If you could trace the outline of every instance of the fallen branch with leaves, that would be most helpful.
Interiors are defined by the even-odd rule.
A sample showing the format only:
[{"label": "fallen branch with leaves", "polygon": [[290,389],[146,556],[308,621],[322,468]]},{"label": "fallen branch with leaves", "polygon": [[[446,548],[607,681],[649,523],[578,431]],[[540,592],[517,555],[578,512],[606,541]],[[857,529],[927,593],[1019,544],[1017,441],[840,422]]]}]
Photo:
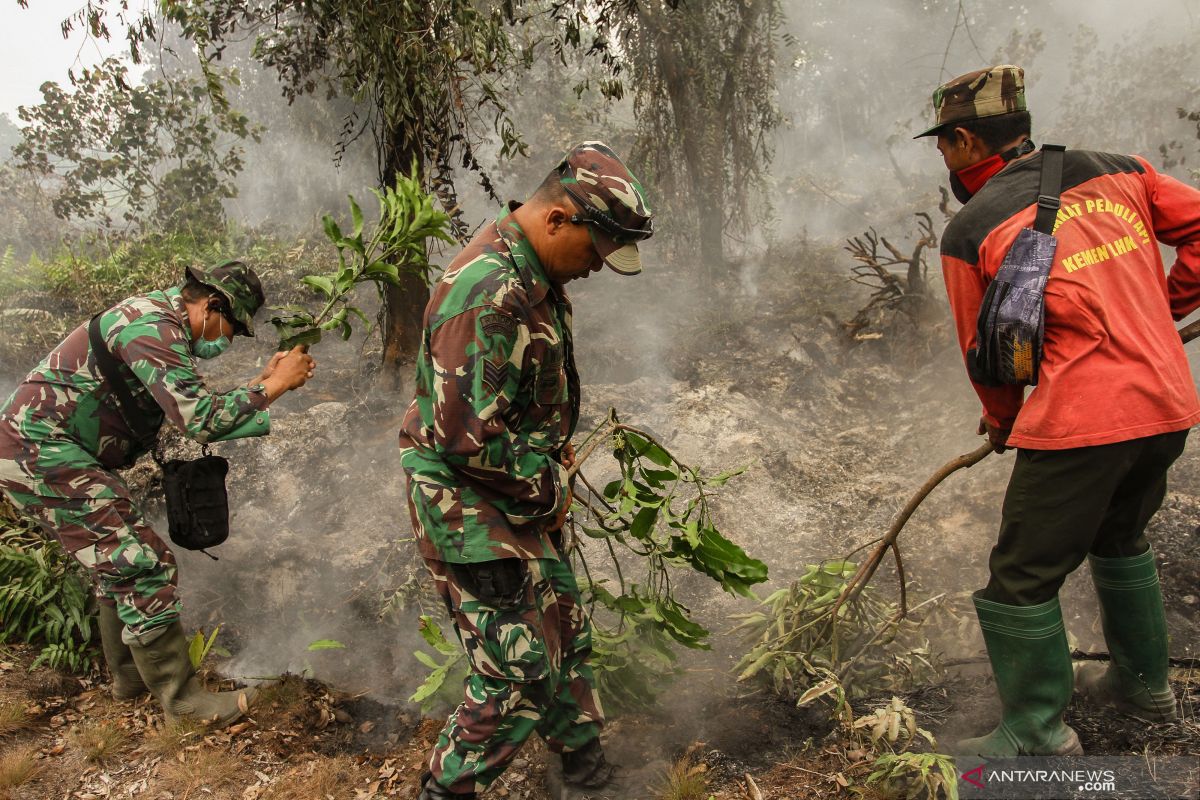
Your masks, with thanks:
[{"label": "fallen branch with leaves", "polygon": [[[714,491],[745,470],[736,469],[709,476],[681,461],[649,432],[623,423],[612,411],[580,444],[575,463],[569,470],[578,485],[566,549],[582,568],[581,593],[593,612],[593,667],[604,704],[618,710],[642,708],[654,702],[657,691],[676,671],[675,646],[708,650],[710,631],[694,619],[689,608],[674,595],[674,570],[690,570],[707,576],[729,593],[752,597],[751,587],[768,579],[768,568],[718,531],[709,506]],[[421,652],[416,657],[433,671],[412,699],[427,704],[460,668],[460,649],[446,638],[431,617],[422,617],[421,631],[427,643],[441,655],[441,661]],[[620,477],[597,489],[580,470],[585,462],[606,446],[617,463]],[[616,582],[594,578],[581,543],[589,540],[602,544]]]}]

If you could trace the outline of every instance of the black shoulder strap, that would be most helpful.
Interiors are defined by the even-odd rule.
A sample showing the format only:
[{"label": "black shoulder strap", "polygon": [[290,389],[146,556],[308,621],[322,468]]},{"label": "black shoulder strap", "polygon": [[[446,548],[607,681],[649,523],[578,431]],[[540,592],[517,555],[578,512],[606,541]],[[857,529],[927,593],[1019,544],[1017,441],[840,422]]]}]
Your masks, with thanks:
[{"label": "black shoulder strap", "polygon": [[1060,204],[1063,165],[1065,146],[1049,144],[1045,144],[1041,147],[1043,156],[1039,192],[1034,230],[1048,235],[1052,233],[1054,224]]},{"label": "black shoulder strap", "polygon": [[145,449],[152,450],[157,438],[157,432],[148,429],[144,423],[144,415],[140,410],[118,368],[119,362],[110,351],[100,331],[100,318],[104,312],[93,317],[89,325],[88,331],[91,348],[100,372],[110,385],[118,401],[121,413],[127,425]]}]

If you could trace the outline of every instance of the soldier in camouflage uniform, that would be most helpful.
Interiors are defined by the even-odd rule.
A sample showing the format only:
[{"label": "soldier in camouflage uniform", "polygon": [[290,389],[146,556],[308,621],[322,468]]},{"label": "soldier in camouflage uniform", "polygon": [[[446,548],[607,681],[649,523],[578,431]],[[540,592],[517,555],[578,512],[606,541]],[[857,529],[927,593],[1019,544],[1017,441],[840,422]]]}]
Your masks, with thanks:
[{"label": "soldier in camouflage uniform", "polygon": [[269,431],[269,404],[281,394],[303,385],[314,369],[313,359],[299,350],[273,357],[264,371],[246,385],[223,394],[208,390],[197,372],[195,359],[218,356],[236,335],[253,336],[253,315],[265,301],[257,275],[238,261],[206,269],[188,268],[183,286],[128,298],[99,316],[100,334],[124,375],[129,392],[144,415],[139,424],[127,422],[111,385],[99,370],[86,323],[73,330],[22,382],[0,410],[0,490],[14,507],[57,538],[91,573],[100,605],[99,628],[117,699],[134,699],[149,689],[170,717],[188,715],[228,723],[241,714],[238,692],[208,693],[195,680],[179,618],[176,566],[171,550],[149,526],[124,482],[113,470],[129,466],[154,443],[141,441],[134,430],[157,431],[165,420],[201,443],[264,435]]},{"label": "soldier in camouflage uniform", "polygon": [[403,423],[400,440],[416,543],[452,616],[472,668],[462,703],[450,717],[437,742],[419,798],[473,798],[499,776],[534,731],[562,756],[564,783],[588,791],[612,784],[613,768],[605,761],[598,737],[604,721],[590,666],[591,628],[560,534],[571,500],[567,470],[574,457],[569,441],[579,418],[579,383],[572,352],[571,308],[562,284],[607,266],[624,275],[642,270],[636,242],[651,235],[651,215],[642,186],[607,145],[590,141],[571,150],[526,204],[511,203],[496,221],[481,230],[447,269],[427,306],[416,378],[416,394]]}]

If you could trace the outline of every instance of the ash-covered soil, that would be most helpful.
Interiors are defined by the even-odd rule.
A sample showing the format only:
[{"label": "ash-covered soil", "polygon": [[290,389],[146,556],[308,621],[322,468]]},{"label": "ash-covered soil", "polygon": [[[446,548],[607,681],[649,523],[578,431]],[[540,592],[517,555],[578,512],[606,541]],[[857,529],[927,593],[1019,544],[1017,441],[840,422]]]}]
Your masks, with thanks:
[{"label": "ash-covered soil", "polygon": [[[727,535],[770,566],[771,580],[760,595],[795,579],[812,563],[841,556],[881,534],[912,492],[941,464],[976,447],[977,405],[945,328],[915,336],[896,325],[881,338],[848,343],[838,324],[865,302],[865,291],[847,281],[839,253],[808,248],[733,267],[713,288],[701,288],[689,272],[651,264],[640,278],[599,275],[573,291],[585,432],[614,407],[625,422],[653,431],[684,461],[710,473],[747,464],[750,471],[727,484],[716,501],[717,523]],[[410,392],[375,389],[355,346],[322,344],[318,378],[281,403],[269,437],[216,446],[232,463],[233,534],[213,562],[200,553],[179,552],[186,625],[208,631],[220,624],[219,642],[234,654],[216,665],[224,675],[247,681],[296,672],[327,683],[345,716],[327,724],[343,738],[298,748],[316,759],[351,757],[358,770],[342,787],[404,793],[438,724],[418,717],[405,701],[426,673],[411,653],[423,645],[415,631],[418,613],[439,613],[412,545],[395,437]],[[704,769],[714,798],[750,797],[744,774],[756,776],[764,798],[824,797],[842,790],[836,776],[861,770],[824,746],[828,717],[739,690],[729,670],[745,650],[744,642],[723,633],[754,603],[720,593],[706,578],[687,578],[677,589],[715,636],[712,653],[683,653],[684,675],[654,709],[615,720],[608,737],[614,754],[638,770],[624,800],[657,797],[667,768],[681,757]],[[978,659],[983,649],[965,598],[986,582],[988,552],[995,535],[1012,455],[992,455],[974,468],[954,474],[925,501],[901,535],[911,603],[945,592],[954,614],[934,636],[947,659]],[[1149,531],[1159,557],[1175,657],[1200,656],[1200,452],[1194,442],[1173,469],[1169,496]],[[923,724],[944,740],[980,732],[998,713],[986,669],[970,664],[908,697]],[[1099,710],[1073,706],[1069,715],[1092,753],[1187,752],[1199,742],[1194,678],[1179,673],[1189,727],[1137,727]],[[1104,649],[1086,568],[1069,579],[1062,596],[1070,633],[1082,651]],[[543,749],[536,745],[492,796],[542,800]],[[217,385],[253,375],[269,343],[240,344],[214,365]],[[585,470],[595,485],[613,468],[599,453]],[[874,582],[885,593],[895,590],[896,572],[886,563]],[[596,544],[584,549],[593,571],[606,576],[605,559]],[[263,773],[273,781],[289,769],[322,770],[303,761]],[[130,481],[152,487],[154,470],[142,464]],[[335,639],[343,648],[309,650],[311,642]],[[387,598],[396,611],[379,614]]]}]

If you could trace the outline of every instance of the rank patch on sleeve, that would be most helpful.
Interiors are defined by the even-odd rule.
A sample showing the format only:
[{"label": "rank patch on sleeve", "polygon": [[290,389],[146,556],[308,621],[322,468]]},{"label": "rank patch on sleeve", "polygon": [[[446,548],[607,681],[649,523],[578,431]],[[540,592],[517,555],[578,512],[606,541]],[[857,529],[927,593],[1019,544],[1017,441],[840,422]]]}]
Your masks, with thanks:
[{"label": "rank patch on sleeve", "polygon": [[491,336],[499,335],[501,336],[510,337],[515,333],[516,327],[516,321],[511,317],[505,314],[497,312],[483,314],[480,318],[481,327],[486,335]]},{"label": "rank patch on sleeve", "polygon": [[489,360],[483,359],[482,377],[483,383],[497,395],[502,394],[506,382],[507,374],[507,370],[505,366],[498,366]]}]

